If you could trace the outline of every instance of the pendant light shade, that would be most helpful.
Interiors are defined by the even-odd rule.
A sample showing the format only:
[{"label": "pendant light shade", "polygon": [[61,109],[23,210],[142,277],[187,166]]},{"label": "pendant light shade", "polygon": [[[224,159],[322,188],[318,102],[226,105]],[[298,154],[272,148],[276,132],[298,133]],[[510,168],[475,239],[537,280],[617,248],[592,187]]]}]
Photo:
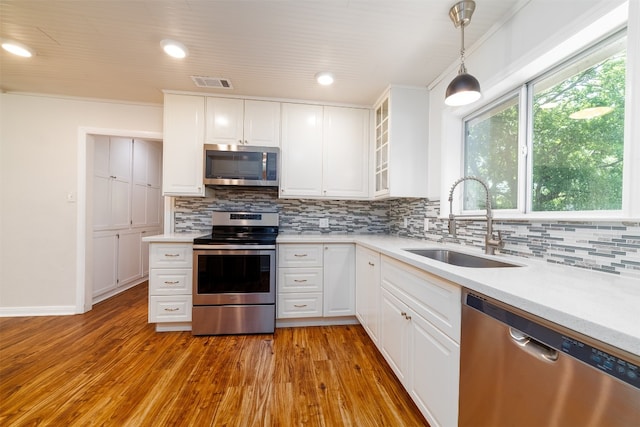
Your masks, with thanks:
[{"label": "pendant light shade", "polygon": [[451,106],[460,106],[469,104],[478,100],[481,96],[480,84],[477,79],[468,73],[464,72],[459,74],[450,83],[446,90],[445,104]]},{"label": "pendant light shade", "polygon": [[461,49],[460,53],[461,59],[461,63],[458,74],[451,82],[448,86],[446,90],[445,104],[451,106],[461,106],[477,101],[481,96],[481,91],[479,81],[467,72],[464,62],[464,56],[465,52],[464,43],[464,28],[470,23],[471,17],[475,9],[475,1],[460,1],[453,6],[450,10],[449,15],[456,28],[461,27]]}]

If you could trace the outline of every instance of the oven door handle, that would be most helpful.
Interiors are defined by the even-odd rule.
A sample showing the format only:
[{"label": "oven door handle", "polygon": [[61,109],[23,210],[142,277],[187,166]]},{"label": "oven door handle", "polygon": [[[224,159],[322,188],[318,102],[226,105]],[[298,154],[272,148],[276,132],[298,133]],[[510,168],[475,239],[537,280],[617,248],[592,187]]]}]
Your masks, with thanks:
[{"label": "oven door handle", "polygon": [[214,245],[194,245],[193,248],[195,250],[275,250],[277,246],[273,245],[250,245],[252,244],[244,245],[220,245],[216,244]]}]

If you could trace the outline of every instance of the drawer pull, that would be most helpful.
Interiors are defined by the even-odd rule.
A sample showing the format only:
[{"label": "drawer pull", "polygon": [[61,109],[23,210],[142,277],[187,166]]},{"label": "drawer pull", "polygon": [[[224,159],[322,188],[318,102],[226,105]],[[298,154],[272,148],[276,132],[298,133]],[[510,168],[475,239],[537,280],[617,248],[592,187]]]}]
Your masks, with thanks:
[{"label": "drawer pull", "polygon": [[164,254],[165,257],[178,257],[181,255],[179,254]]},{"label": "drawer pull", "polygon": [[299,283],[303,283],[307,282],[307,279],[294,279],[294,282]]},{"label": "drawer pull", "polygon": [[371,266],[375,266],[375,264],[371,262],[369,262],[367,263]]},{"label": "drawer pull", "polygon": [[302,308],[307,307],[307,304],[294,304],[294,307],[298,308]]},{"label": "drawer pull", "polygon": [[165,284],[170,285],[178,284],[181,282],[179,281],[164,281]]},{"label": "drawer pull", "polygon": [[294,254],[295,257],[305,257],[309,255],[306,254]]},{"label": "drawer pull", "polygon": [[171,312],[179,311],[179,308],[164,308],[164,311]]}]

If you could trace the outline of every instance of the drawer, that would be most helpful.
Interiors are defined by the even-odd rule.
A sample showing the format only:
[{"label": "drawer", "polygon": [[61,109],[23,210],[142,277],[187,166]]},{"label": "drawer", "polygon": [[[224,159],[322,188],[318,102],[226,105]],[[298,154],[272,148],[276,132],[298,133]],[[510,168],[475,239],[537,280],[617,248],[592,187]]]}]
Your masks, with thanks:
[{"label": "drawer", "polygon": [[181,267],[186,268],[192,268],[193,256],[193,244],[175,243],[152,243],[150,246],[150,268],[177,268]]},{"label": "drawer", "polygon": [[192,294],[192,269],[160,269],[156,268],[149,271],[149,295],[161,295]]},{"label": "drawer", "polygon": [[409,265],[385,256],[381,256],[381,279],[382,287],[388,290],[408,306],[426,319],[456,342],[460,343],[461,307],[461,287],[454,283],[447,281]]},{"label": "drawer", "polygon": [[296,292],[322,292],[323,288],[323,269],[318,267],[311,268],[278,268],[278,273],[277,292],[285,293]]},{"label": "drawer", "polygon": [[278,267],[322,267],[323,263],[323,244],[278,244]]},{"label": "drawer", "polygon": [[192,295],[177,295],[163,296],[149,296],[149,312],[148,319],[149,323],[164,322],[184,322],[192,320]]},{"label": "drawer", "polygon": [[278,295],[277,312],[277,318],[292,318],[315,317],[322,317],[323,311],[322,301],[323,301],[322,293],[286,293]]}]

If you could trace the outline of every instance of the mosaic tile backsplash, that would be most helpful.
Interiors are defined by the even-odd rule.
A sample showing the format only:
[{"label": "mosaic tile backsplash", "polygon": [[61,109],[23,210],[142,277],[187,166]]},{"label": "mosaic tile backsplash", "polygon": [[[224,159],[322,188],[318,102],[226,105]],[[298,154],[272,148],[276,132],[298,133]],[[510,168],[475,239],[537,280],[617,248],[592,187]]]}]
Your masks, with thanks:
[{"label": "mosaic tile backsplash", "polygon": [[[242,189],[235,187],[216,187],[204,198],[175,198],[175,232],[198,231],[209,232],[211,225],[211,212],[223,210],[280,212],[280,232],[298,234],[349,233],[372,234],[389,234],[435,242],[448,242],[484,248],[485,224],[480,221],[458,222],[457,238],[453,239],[448,233],[447,221],[439,219],[439,200],[419,199],[400,199],[384,201],[346,201],[299,199],[279,199],[277,189]],[[496,231],[500,229],[505,245],[501,252],[512,255],[546,260],[548,262],[600,271],[640,280],[640,222],[515,221],[494,221]],[[329,228],[319,228],[319,218],[328,218]],[[428,220],[429,231],[424,231],[424,219]],[[403,226],[406,217],[407,227]]]}]

